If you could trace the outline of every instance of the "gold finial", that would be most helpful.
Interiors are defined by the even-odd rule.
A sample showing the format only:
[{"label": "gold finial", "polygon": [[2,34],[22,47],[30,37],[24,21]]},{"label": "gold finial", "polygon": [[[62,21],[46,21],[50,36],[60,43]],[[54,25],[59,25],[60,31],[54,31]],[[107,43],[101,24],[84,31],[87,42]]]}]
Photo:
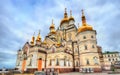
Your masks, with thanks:
[{"label": "gold finial", "polygon": [[81,12],[82,10],[82,16],[84,16],[84,10],[82,8]]},{"label": "gold finial", "polygon": [[86,19],[84,14],[84,10],[82,8],[81,12],[82,10],[82,25],[86,26]]},{"label": "gold finial", "polygon": [[52,25],[53,23],[53,18],[52,20]]},{"label": "gold finial", "polygon": [[39,35],[40,33],[40,28],[39,30]]},{"label": "gold finial", "polygon": [[31,45],[35,45],[34,44],[35,36],[34,38],[35,33],[35,31],[32,37],[31,44]]},{"label": "gold finial", "polygon": [[67,8],[65,8],[65,13],[67,13]]},{"label": "gold finial", "polygon": [[70,16],[72,16],[72,10],[70,10]]},{"label": "gold finial", "polygon": [[36,41],[41,41],[40,30],[39,31]]},{"label": "gold finial", "polygon": [[80,26],[78,22],[78,24],[78,29]]},{"label": "gold finial", "polygon": [[35,36],[35,32],[34,31],[33,36]]}]

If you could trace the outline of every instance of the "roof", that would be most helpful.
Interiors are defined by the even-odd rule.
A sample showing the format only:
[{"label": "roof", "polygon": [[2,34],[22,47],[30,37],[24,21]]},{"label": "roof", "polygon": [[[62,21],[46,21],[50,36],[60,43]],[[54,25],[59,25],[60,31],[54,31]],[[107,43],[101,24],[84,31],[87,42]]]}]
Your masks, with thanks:
[{"label": "roof", "polygon": [[107,51],[102,54],[111,54],[120,53],[116,51],[111,52]]}]

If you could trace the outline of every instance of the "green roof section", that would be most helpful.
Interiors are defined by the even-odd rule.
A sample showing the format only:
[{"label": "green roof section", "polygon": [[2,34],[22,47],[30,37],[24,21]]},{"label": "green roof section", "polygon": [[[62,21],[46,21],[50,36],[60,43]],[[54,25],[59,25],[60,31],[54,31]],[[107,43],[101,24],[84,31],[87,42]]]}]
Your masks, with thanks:
[{"label": "green roof section", "polygon": [[111,54],[120,53],[116,51],[111,52],[109,51],[107,51],[101,54]]}]

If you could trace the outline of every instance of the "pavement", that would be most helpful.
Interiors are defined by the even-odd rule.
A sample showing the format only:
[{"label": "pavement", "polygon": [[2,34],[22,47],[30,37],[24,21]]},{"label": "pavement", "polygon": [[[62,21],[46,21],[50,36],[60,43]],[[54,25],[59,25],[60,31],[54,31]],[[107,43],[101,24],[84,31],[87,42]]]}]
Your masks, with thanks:
[{"label": "pavement", "polygon": [[114,74],[102,73],[82,73],[76,72],[73,72],[69,73],[63,73],[58,75],[120,75],[120,74]]}]

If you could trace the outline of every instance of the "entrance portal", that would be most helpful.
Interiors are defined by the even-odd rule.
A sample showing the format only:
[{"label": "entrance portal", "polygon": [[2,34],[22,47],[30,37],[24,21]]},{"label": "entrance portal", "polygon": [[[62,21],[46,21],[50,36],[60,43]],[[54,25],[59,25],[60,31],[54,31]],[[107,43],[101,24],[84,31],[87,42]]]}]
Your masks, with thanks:
[{"label": "entrance portal", "polygon": [[42,71],[42,58],[39,58],[38,61],[38,71]]}]

